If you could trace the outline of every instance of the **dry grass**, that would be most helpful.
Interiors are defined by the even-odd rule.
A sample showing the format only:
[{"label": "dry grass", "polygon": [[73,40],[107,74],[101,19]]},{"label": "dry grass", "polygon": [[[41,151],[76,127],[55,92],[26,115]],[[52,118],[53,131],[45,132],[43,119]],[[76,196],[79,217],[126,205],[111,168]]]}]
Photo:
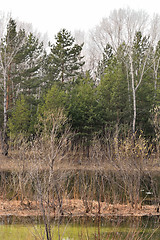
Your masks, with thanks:
[{"label": "dry grass", "polygon": [[[70,158],[64,158],[63,161],[59,161],[56,163],[55,170],[67,171],[70,170],[82,170],[95,171],[93,170],[106,172],[109,171],[114,171],[116,172],[118,170],[115,164],[106,160],[106,161],[94,163],[91,164],[90,162],[88,163],[86,158],[82,163],[80,163],[74,159],[76,157],[71,154],[70,153]],[[19,157],[19,153],[16,151],[10,151],[8,156],[6,156],[2,155],[0,150],[0,171],[18,171],[23,168],[23,170],[28,170],[32,169],[32,171],[35,164],[37,169],[37,165],[41,170],[45,170],[48,166],[45,161],[35,161],[37,162],[32,161],[32,157],[30,155],[29,159],[20,159]],[[148,172],[148,171],[157,173],[160,172],[160,165],[155,164],[151,164],[149,161],[149,163],[144,166],[146,167],[143,167],[143,172]],[[125,167],[124,165],[123,168]]]},{"label": "dry grass", "polygon": [[[143,206],[140,208],[136,210],[132,208],[128,205],[120,204],[106,204],[105,202],[101,202],[101,216],[107,217],[112,216],[122,216],[126,217],[127,216],[131,217],[132,216],[136,217],[149,216],[156,216],[154,215],[160,216],[160,213],[156,213],[156,208],[153,204],[152,206],[148,205]],[[36,201],[31,201],[25,200],[22,205],[20,200],[12,200],[12,201],[0,199],[0,216],[3,216],[10,215],[22,217],[29,216],[39,216],[43,215],[38,204]],[[65,199],[63,205],[63,210],[64,216],[94,216],[98,215],[98,203],[97,201],[93,201],[91,202],[92,208],[90,212],[88,213],[85,212],[85,207],[82,200],[78,199]],[[57,216],[59,215],[58,208],[54,211],[51,207],[51,216]]]}]

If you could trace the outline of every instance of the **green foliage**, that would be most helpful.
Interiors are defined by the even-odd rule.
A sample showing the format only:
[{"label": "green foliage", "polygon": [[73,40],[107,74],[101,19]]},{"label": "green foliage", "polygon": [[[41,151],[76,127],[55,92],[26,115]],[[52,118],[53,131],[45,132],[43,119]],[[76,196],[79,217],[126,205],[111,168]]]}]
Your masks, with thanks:
[{"label": "green foliage", "polygon": [[7,110],[11,110],[13,107],[16,100],[21,93],[29,95],[37,94],[40,89],[42,78],[40,71],[42,59],[43,49],[43,44],[38,42],[40,41],[31,33],[26,34],[24,30],[17,30],[17,25],[14,19],[10,19],[7,28],[7,33],[5,37],[1,41],[1,50],[0,48],[2,61],[1,63],[3,66],[0,73],[6,78],[7,91],[6,96],[7,94]]},{"label": "green foliage", "polygon": [[46,73],[48,77],[51,82],[57,81],[66,82],[71,80],[75,77],[77,77],[82,70],[83,69],[81,69],[84,64],[82,60],[81,53],[83,45],[79,45],[74,43],[74,39],[71,35],[71,33],[64,29],[62,29],[57,35],[55,38],[56,39],[56,43],[50,45],[51,50],[50,54],[46,57],[46,66],[45,64]]},{"label": "green foliage", "polygon": [[99,61],[96,74],[99,79],[100,79],[104,76],[105,70],[110,65],[114,59],[113,50],[111,45],[109,44],[107,44],[104,50],[102,59],[103,60]]},{"label": "green foliage", "polygon": [[[7,107],[7,114],[9,118],[8,126],[12,137],[15,137],[18,133],[22,133],[27,136],[35,133],[35,126],[37,123],[36,115],[38,110],[38,118],[42,127],[43,123],[40,119],[46,119],[47,115],[58,114],[61,110],[79,138],[84,138],[91,139],[95,133],[104,134],[106,129],[115,129],[115,126],[131,128],[133,116],[132,84],[130,64],[130,60],[128,54],[128,48],[131,48],[135,81],[135,89],[139,82],[146,57],[148,57],[145,67],[143,78],[136,91],[136,122],[137,132],[143,131],[147,137],[154,135],[155,130],[151,123],[152,113],[155,106],[159,107],[160,86],[159,81],[160,68],[159,64],[160,54],[160,40],[156,46],[151,46],[150,38],[147,36],[143,36],[141,32],[136,32],[132,46],[128,46],[125,42],[119,46],[115,53],[111,44],[107,44],[103,53],[102,60],[98,63],[98,67],[94,79],[90,76],[89,71],[85,76],[82,70],[84,63],[83,58],[81,55],[83,45],[77,45],[70,32],[65,29],[60,30],[55,37],[55,44],[50,44],[50,53],[44,52],[43,45],[32,33],[26,34],[24,30],[17,30],[16,22],[10,18],[6,31],[6,35],[1,41],[1,56],[3,65],[13,56],[6,68],[6,77],[7,89],[6,93]],[[1,126],[3,119],[3,86],[1,82],[0,89],[0,112],[1,114],[0,121]],[[0,77],[3,78],[3,72],[1,67],[0,72]],[[36,99],[39,99],[39,106]],[[15,50],[16,54],[12,54]]]},{"label": "green foliage", "polygon": [[54,84],[50,90],[48,92],[45,98],[45,110],[54,110],[54,109],[56,110],[64,108],[66,101],[66,95],[65,91],[59,86],[60,85]]},{"label": "green foliage", "polygon": [[[34,107],[29,104],[29,100],[31,100],[26,98],[22,95],[21,96],[16,102],[15,108],[14,108],[8,121],[8,126],[11,138],[15,139],[18,135],[19,134],[23,134],[23,136],[28,137],[32,134],[34,134],[34,125],[36,121],[35,107]],[[33,104],[33,99],[32,102]]]},{"label": "green foliage", "polygon": [[154,135],[154,130],[150,122],[151,115],[151,111],[153,107],[154,103],[154,85],[153,80],[146,72],[146,74],[140,87],[137,91],[137,130],[143,130],[144,134],[148,137],[150,137]]},{"label": "green foliage", "polygon": [[[151,116],[150,115],[155,102],[155,95],[154,82],[155,80],[153,76],[155,75],[154,71],[151,67],[153,64],[154,53],[153,50],[150,45],[149,37],[145,36],[144,35],[143,37],[141,32],[137,32],[135,35],[134,42],[132,50],[133,50],[133,58],[135,82],[135,89],[137,85],[138,85],[141,78],[141,74],[143,73],[143,76],[142,80],[139,86],[136,91],[136,103],[137,111],[136,124],[138,133],[141,129],[147,137],[153,136],[154,132],[149,120]],[[146,60],[145,69],[144,73],[143,70],[144,64]]]},{"label": "green foliage", "polygon": [[142,64],[144,60],[146,57],[146,49],[147,51],[150,45],[149,41],[149,37],[145,36],[143,37],[141,32],[136,32],[134,39],[133,48],[133,56],[135,68],[138,72],[140,71],[142,66],[143,66]]},{"label": "green foliage", "polygon": [[66,102],[67,100],[66,93],[61,86],[56,83],[52,86],[52,88],[48,90],[48,91],[44,97],[44,101],[39,104],[38,111],[39,119],[44,117],[44,114],[45,116],[47,112],[56,114],[58,111],[63,109],[64,112]]},{"label": "green foliage", "polygon": [[23,45],[17,53],[15,57],[15,62],[16,68],[13,68],[12,77],[13,75],[13,81],[15,85],[15,90],[17,90],[17,88],[23,89],[23,93],[28,94],[26,95],[36,94],[38,91],[41,85],[43,79],[40,73],[41,65],[42,67],[43,51],[43,44],[38,42],[40,41],[31,33],[27,36],[26,35],[25,41]]},{"label": "green foliage", "polygon": [[130,124],[130,109],[128,97],[128,93],[127,82],[126,77],[122,70],[122,65],[117,62],[115,62],[107,68],[106,69],[103,77],[98,87],[98,103],[97,110],[99,117],[98,117],[104,126],[108,126],[109,128],[114,127],[117,123],[120,124]]},{"label": "green foliage", "polygon": [[39,109],[39,118],[46,118],[46,113],[50,114],[51,113],[55,114],[62,110],[64,115],[65,114],[68,119],[68,123],[71,125],[73,131],[81,138],[85,137],[90,138],[95,131],[98,131],[98,127],[99,125],[97,117],[96,108],[97,103],[96,100],[96,89],[93,80],[88,73],[85,78],[78,80],[70,89],[66,90],[63,86],[58,84],[54,84],[50,90],[49,90],[44,99],[44,103]]},{"label": "green foliage", "polygon": [[38,109],[38,129],[36,128],[38,135],[40,132],[40,134],[45,131],[49,133],[51,132],[53,124],[52,120],[55,118],[55,119],[59,118],[57,117],[62,114],[65,118],[66,116],[66,110],[65,108],[67,100],[67,96],[65,91],[63,90],[62,86],[56,83],[52,86],[52,88],[48,90],[48,91],[44,97],[44,101],[39,104]]},{"label": "green foliage", "polygon": [[93,133],[98,129],[98,124],[96,110],[96,104],[97,106],[96,97],[96,89],[93,81],[89,75],[87,75],[86,78],[81,79],[73,88],[70,93],[69,96],[67,107],[68,111],[68,116],[71,121],[72,128],[78,133],[83,136],[89,136]]}]

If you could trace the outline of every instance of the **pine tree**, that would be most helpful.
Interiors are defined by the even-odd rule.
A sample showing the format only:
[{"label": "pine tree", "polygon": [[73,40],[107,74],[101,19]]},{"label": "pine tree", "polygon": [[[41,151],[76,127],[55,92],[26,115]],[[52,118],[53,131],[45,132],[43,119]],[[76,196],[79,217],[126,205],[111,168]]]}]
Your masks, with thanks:
[{"label": "pine tree", "polygon": [[68,116],[71,122],[72,128],[76,133],[79,138],[79,140],[84,140],[84,138],[88,140],[92,138],[93,134],[97,131],[100,126],[97,111],[96,113],[97,107],[97,101],[96,97],[97,97],[95,84],[89,73],[86,73],[86,75],[84,78],[80,79],[78,83],[74,85],[74,86],[68,95],[68,100],[66,104],[66,105]]},{"label": "pine tree", "polygon": [[41,85],[43,81],[42,72],[41,65],[42,67],[43,51],[43,43],[39,42],[39,40],[31,33],[27,36],[26,37],[25,42],[23,46],[17,54],[15,58],[16,67],[13,75],[13,79],[15,87],[15,91],[18,93],[23,92],[23,94],[31,95],[33,94],[38,96],[36,97],[38,97]]},{"label": "pine tree", "polygon": [[12,110],[17,98],[22,92],[25,94],[30,95],[32,100],[33,93],[37,98],[40,89],[40,85],[42,78],[40,69],[42,60],[43,48],[43,44],[39,43],[38,39],[34,37],[31,33],[27,36],[24,30],[17,30],[16,22],[12,19],[10,19],[7,26],[7,31],[6,35],[2,39],[0,45],[0,73],[3,79],[3,84],[2,88],[3,92],[3,98],[2,102],[3,106],[3,136],[4,154],[8,154],[7,131],[7,124],[9,115]]},{"label": "pine tree", "polygon": [[102,125],[104,130],[106,126],[110,128],[110,130],[116,126],[116,124],[123,126],[125,125],[129,125],[131,120],[130,117],[130,113],[128,97],[128,91],[127,86],[126,75],[124,71],[123,70],[122,63],[118,62],[116,58],[105,70],[104,75],[101,79],[100,83],[98,87],[98,103],[97,110],[99,121]]},{"label": "pine tree", "polygon": [[24,138],[25,137],[30,137],[30,135],[34,133],[35,115],[34,111],[30,107],[30,103],[27,101],[30,100],[23,96],[22,94],[19,99],[16,102],[14,111],[11,114],[11,116],[8,121],[8,125],[10,133],[11,138],[14,139],[18,136],[16,135],[22,134]]},{"label": "pine tree", "polygon": [[47,72],[47,76],[52,84],[55,81],[67,82],[78,76],[81,73],[82,69],[83,64],[84,66],[84,61],[82,61],[83,57],[82,58],[81,53],[83,45],[84,44],[80,45],[74,43],[74,39],[71,35],[71,33],[64,29],[62,29],[57,35],[55,38],[57,43],[50,45],[51,51],[49,55],[47,56],[46,60],[46,64],[45,68]]},{"label": "pine tree", "polygon": [[99,61],[96,73],[96,75],[99,81],[100,81],[101,77],[105,76],[104,75],[105,70],[111,63],[113,59],[113,50],[112,46],[108,43],[104,49],[102,60]]}]

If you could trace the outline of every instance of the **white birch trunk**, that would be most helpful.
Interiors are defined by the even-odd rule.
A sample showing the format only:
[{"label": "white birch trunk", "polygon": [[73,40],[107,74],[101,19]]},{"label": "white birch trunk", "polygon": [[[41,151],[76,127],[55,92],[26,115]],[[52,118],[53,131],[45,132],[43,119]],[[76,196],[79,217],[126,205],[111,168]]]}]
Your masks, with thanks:
[{"label": "white birch trunk", "polygon": [[147,50],[146,55],[142,68],[142,69],[139,80],[136,86],[135,85],[134,70],[132,54],[132,53],[131,49],[129,53],[130,66],[131,76],[132,88],[133,104],[133,128],[132,126],[133,134],[134,134],[136,130],[136,117],[137,113],[136,102],[136,92],[140,85],[142,81],[146,67],[149,56],[150,50],[151,50],[149,46],[148,52]]},{"label": "white birch trunk", "polygon": [[3,101],[3,112],[4,116],[3,127],[2,148],[2,152],[4,155],[8,155],[8,150],[9,146],[8,148],[7,132],[7,80],[6,69],[2,69],[4,70],[3,73],[3,96],[4,94]]},{"label": "white birch trunk", "polygon": [[133,103],[133,124],[132,129],[133,133],[135,133],[136,119],[136,92],[135,85],[134,76],[133,61],[131,54],[130,55],[130,62],[131,74],[132,88]]},{"label": "white birch trunk", "polygon": [[158,70],[160,62],[160,57],[157,62],[157,66],[156,63],[156,62],[155,58],[153,63],[154,69],[154,89],[155,91],[154,96],[154,100],[156,97],[157,86],[158,74]]},{"label": "white birch trunk", "polygon": [[[0,42],[0,66],[2,70],[3,80],[3,101],[3,112],[4,116],[3,125],[3,154],[6,155],[8,154],[8,148],[7,129],[7,91],[7,73],[10,66],[14,58],[19,50],[22,46],[25,40],[25,35],[19,36],[17,35],[15,36],[20,38],[18,39],[17,37],[17,40],[12,50],[11,50],[9,54],[6,50],[8,43],[6,39],[6,45]],[[3,40],[3,35],[2,38]]]},{"label": "white birch trunk", "polygon": [[4,84],[4,90],[3,88],[4,96],[4,109],[3,107],[4,111],[4,134],[6,132],[7,124],[7,110],[6,106],[7,102],[7,81],[6,72],[4,72],[4,77],[3,75],[4,80],[3,78]]}]

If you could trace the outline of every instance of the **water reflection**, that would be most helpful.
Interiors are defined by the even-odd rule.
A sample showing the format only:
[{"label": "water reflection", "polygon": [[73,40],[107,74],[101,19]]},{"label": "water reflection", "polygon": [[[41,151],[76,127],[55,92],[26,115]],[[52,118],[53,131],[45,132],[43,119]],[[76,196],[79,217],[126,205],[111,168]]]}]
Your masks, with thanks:
[{"label": "water reflection", "polygon": [[[145,217],[137,218],[139,217],[127,218],[122,217],[112,218],[97,218],[81,217],[79,218],[63,218],[60,223],[57,219],[52,219],[52,231],[53,239],[56,240],[60,239],[65,240],[83,240],[87,239],[92,240],[99,239],[103,240],[110,239],[130,239],[129,234],[133,237],[134,233],[136,237],[131,239],[138,239],[148,239],[150,235],[152,240],[160,240],[160,224],[159,217]],[[44,228],[41,218],[19,218],[11,216],[0,217],[0,239],[7,240],[34,240],[38,237],[40,237],[36,239],[44,239]]]}]

